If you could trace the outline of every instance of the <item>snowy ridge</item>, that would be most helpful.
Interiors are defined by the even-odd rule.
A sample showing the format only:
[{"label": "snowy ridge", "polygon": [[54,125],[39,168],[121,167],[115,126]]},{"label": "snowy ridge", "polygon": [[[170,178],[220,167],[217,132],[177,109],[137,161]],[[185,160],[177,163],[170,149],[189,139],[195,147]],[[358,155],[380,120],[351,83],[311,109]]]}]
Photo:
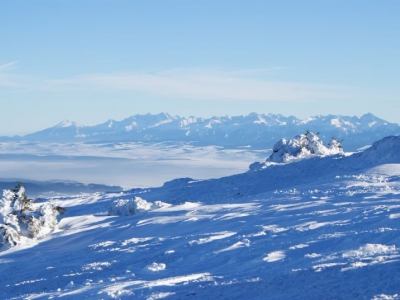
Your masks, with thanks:
[{"label": "snowy ridge", "polygon": [[[61,140],[73,138],[76,139],[81,139],[86,137],[85,130],[86,126],[79,124],[75,122],[71,122],[67,120],[64,120],[55,126],[51,128],[45,129],[35,134],[41,136],[46,136],[48,140]],[[29,134],[28,137],[29,139]]]},{"label": "snowy ridge", "polygon": [[80,124],[79,124],[75,122],[71,122],[67,120],[65,120],[63,121],[54,127],[64,128],[69,127],[81,128],[85,126]]},{"label": "snowy ridge", "polygon": [[[370,113],[359,117],[352,117],[336,115],[316,116],[301,120],[293,116],[288,117],[278,114],[262,114],[252,113],[246,116],[230,116],[206,118],[172,116],[166,113],[161,113],[156,115],[149,114],[141,115],[134,115],[121,121],[109,120],[105,123],[93,126],[84,126],[71,122],[65,121],[54,127],[38,132],[27,135],[20,139],[35,141],[66,142],[78,141],[91,142],[113,142],[117,141],[158,142],[162,141],[179,142],[189,142],[201,145],[215,145],[227,147],[250,146],[257,148],[265,148],[272,147],[279,138],[290,138],[299,133],[308,130],[315,132],[321,132],[320,138],[327,144],[333,135],[338,140],[344,139],[344,146],[347,151],[354,151],[386,136],[400,134],[400,126],[378,118]],[[3,138],[3,140],[10,140],[10,138]]]},{"label": "snowy ridge", "polygon": [[[284,164],[278,164],[240,174],[219,179],[200,181],[187,178],[174,180],[159,188],[138,189],[119,193],[108,193],[50,199],[52,203],[66,207],[67,211],[60,220],[57,231],[36,240],[34,244],[15,247],[0,253],[0,273],[9,275],[0,279],[0,298],[5,299],[25,298],[34,299],[62,298],[121,299],[211,299],[216,297],[230,299],[399,299],[400,291],[398,268],[400,261],[400,238],[399,234],[400,202],[400,137],[389,137],[379,141],[362,153],[316,157]],[[140,209],[132,215],[124,216],[109,215],[108,208],[130,202]]]}]

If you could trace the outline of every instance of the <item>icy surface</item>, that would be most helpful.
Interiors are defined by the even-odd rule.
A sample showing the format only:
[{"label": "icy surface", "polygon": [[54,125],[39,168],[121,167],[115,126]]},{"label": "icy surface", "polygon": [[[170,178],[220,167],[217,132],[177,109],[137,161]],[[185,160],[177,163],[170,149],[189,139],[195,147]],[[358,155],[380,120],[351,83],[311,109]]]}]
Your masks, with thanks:
[{"label": "icy surface", "polygon": [[[60,220],[57,231],[38,238],[34,244],[22,244],[0,253],[0,299],[7,299],[270,299],[400,299],[400,280],[398,273],[400,262],[400,237],[399,233],[400,199],[400,137],[391,137],[380,141],[364,152],[348,156],[316,157],[286,164],[280,164],[224,178],[204,181],[185,179],[172,181],[159,188],[138,189],[120,193],[103,193],[51,199],[52,203],[67,207],[67,212]],[[107,209],[119,200],[131,201],[140,197],[146,204],[141,212],[125,216],[109,216]]]}]

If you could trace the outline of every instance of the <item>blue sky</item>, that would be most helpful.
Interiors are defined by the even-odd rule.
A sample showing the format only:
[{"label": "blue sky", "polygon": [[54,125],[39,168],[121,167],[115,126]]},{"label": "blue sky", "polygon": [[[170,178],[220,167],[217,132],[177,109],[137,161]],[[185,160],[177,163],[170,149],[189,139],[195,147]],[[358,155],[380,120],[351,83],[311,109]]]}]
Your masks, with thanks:
[{"label": "blue sky", "polygon": [[0,1],[0,135],[24,134],[52,126],[65,119],[88,125],[98,124],[110,118],[119,120],[137,113],[158,113],[162,111],[183,116],[244,115],[254,111],[261,113],[279,113],[304,118],[314,115],[337,114],[358,116],[370,112],[391,122],[400,123],[400,0],[378,1],[322,1],[263,1],[209,0],[112,1],[96,0]]}]

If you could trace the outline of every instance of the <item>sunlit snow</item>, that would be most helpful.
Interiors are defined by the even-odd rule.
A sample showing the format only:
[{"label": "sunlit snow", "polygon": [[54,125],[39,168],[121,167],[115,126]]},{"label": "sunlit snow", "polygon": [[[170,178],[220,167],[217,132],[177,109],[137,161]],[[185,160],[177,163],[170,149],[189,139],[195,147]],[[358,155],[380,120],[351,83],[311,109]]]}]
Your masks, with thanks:
[{"label": "sunlit snow", "polygon": [[[400,252],[399,218],[400,214],[400,137],[391,137],[380,141],[361,153],[338,156],[320,156],[287,163],[277,164],[220,179],[204,180],[185,179],[172,181],[158,188],[136,189],[119,193],[102,193],[45,199],[41,200],[65,207],[67,211],[60,219],[56,230],[35,240],[33,244],[22,244],[0,251],[0,287],[0,298],[5,299],[197,299],[399,299],[400,279],[398,275]],[[130,213],[109,213],[128,203],[134,208]]]}]

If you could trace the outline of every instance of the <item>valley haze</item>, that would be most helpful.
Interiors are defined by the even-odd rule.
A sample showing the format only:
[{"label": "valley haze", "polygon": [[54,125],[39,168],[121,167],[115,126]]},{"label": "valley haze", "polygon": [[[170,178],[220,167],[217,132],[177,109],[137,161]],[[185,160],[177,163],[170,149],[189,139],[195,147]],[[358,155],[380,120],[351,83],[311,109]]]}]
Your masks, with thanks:
[{"label": "valley haze", "polygon": [[262,149],[271,148],[276,141],[282,138],[290,138],[307,130],[321,133],[321,137],[324,142],[328,142],[332,136],[338,139],[343,139],[343,146],[349,151],[354,151],[364,146],[372,144],[376,140],[386,136],[399,133],[400,126],[377,117],[370,113],[362,115],[361,117],[336,115],[319,116],[312,116],[305,119],[300,119],[294,116],[286,116],[279,114],[264,114],[252,113],[246,116],[227,116],[207,118],[197,117],[185,117],[173,116],[167,113],[153,114],[148,113],[143,115],[137,114],[119,121],[111,119],[103,123],[92,126],[87,126],[71,121],[65,120],[53,127],[19,137],[1,137],[0,141],[68,142],[139,142],[147,143],[152,142],[186,142],[198,146],[209,145],[226,147],[230,148],[247,147],[254,149]]},{"label": "valley haze", "polygon": [[[139,188],[122,192],[98,193],[40,199],[32,207],[43,224],[35,238],[29,237],[15,225],[19,213],[12,208],[13,199],[25,199],[20,192],[5,191],[0,202],[0,221],[4,219],[5,237],[0,235],[0,272],[7,275],[0,278],[0,298],[5,299],[72,299],[81,298],[104,299],[244,299],[366,299],[383,300],[400,298],[400,283],[398,273],[400,254],[399,218],[400,212],[400,136],[390,136],[377,141],[369,148],[354,154],[343,152],[339,143],[332,143],[327,149],[315,133],[308,132],[289,140],[282,140],[274,145],[274,153],[265,162],[252,164],[250,171],[217,179],[199,180],[188,178],[175,179],[155,188]],[[63,207],[67,210],[54,221],[55,207]],[[7,232],[14,230],[14,245],[8,243]]]},{"label": "valley haze", "polygon": [[319,138],[327,145],[332,137],[342,142],[345,151],[353,151],[368,146],[377,140],[389,135],[399,134],[400,128],[398,124],[388,122],[371,114],[355,117],[337,115],[315,116],[302,120],[294,116],[285,116],[278,114],[264,114],[252,113],[246,116],[228,116],[207,118],[193,117],[185,118],[164,113],[156,114],[133,115],[120,121],[110,120],[96,126],[85,126],[72,121],[63,121],[53,127],[22,136],[0,137],[0,178],[12,178],[45,181],[51,180],[66,181],[77,181],[86,184],[98,184],[120,186],[125,189],[141,187],[160,186],[165,182],[175,178],[186,177],[201,179],[216,178],[246,171],[251,163],[265,160],[269,155],[274,144],[281,138],[288,139],[307,131],[319,132]]}]

